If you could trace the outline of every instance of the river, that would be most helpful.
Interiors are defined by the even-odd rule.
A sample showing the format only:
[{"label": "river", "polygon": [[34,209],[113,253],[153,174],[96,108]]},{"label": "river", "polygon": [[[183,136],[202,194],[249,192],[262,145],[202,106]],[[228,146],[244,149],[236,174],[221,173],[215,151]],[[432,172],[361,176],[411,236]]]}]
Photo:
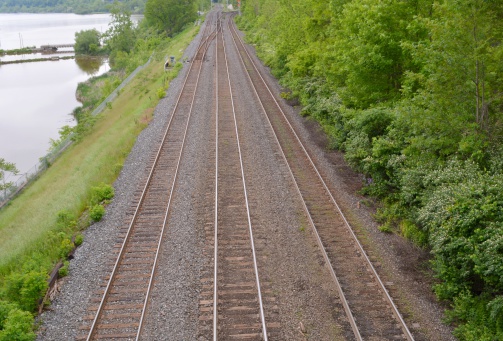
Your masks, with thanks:
[{"label": "river", "polygon": [[[106,60],[96,61],[85,59],[63,60],[0,65],[0,158],[15,163],[21,174],[26,173],[45,155],[50,146],[50,139],[58,139],[59,129],[65,125],[74,126],[75,122],[71,113],[80,104],[74,96],[78,83],[108,71],[109,67]],[[0,14],[0,49],[13,49],[50,44],[74,44],[75,32],[94,28],[103,33],[107,29],[111,17],[107,14],[84,15],[66,14]],[[16,56],[16,60],[33,58],[33,55]],[[3,56],[0,60],[12,60],[12,56]]]}]

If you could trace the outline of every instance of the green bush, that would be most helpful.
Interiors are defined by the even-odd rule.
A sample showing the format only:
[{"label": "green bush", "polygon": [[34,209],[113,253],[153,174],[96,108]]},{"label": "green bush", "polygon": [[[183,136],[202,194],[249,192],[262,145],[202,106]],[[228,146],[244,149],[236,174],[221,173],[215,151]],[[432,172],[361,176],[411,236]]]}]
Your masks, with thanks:
[{"label": "green bush", "polygon": [[107,184],[102,183],[99,185],[91,188],[91,194],[90,205],[94,205],[113,199],[114,195],[114,189],[111,185],[107,185]]},{"label": "green bush", "polygon": [[75,246],[74,243],[72,243],[70,239],[66,238],[62,240],[60,246],[59,257],[62,259],[66,259],[69,253],[73,250]]},{"label": "green bush", "polygon": [[70,262],[68,261],[64,261],[63,266],[58,270],[58,274],[60,278],[67,276],[69,272],[69,268]]},{"label": "green bush", "polygon": [[5,322],[7,319],[9,312],[18,307],[14,304],[3,300],[0,300],[0,330],[3,330],[4,328]]},{"label": "green bush", "polygon": [[[442,282],[435,287],[437,294],[443,299],[453,299],[464,292],[483,293],[497,293],[503,285],[503,218],[503,177],[480,173],[473,177],[465,177],[462,181],[458,180],[440,186],[429,196],[426,204],[419,212],[418,220],[425,228],[429,236],[429,243],[435,256],[433,262],[438,275]],[[448,177],[452,175],[452,170],[448,168],[443,177]]]},{"label": "green bush", "polygon": [[[503,339],[503,315],[502,306],[503,296],[499,296],[495,299],[490,299],[487,295],[475,296],[467,292],[463,292],[455,298],[453,302],[453,309],[447,312],[448,320],[458,325],[453,334],[460,340],[465,341],[490,341]],[[461,320],[464,323],[460,324]]]},{"label": "green bush", "polygon": [[2,296],[12,302],[16,302],[22,310],[30,312],[34,311],[37,307],[38,302],[44,295],[48,287],[47,281],[48,277],[47,272],[42,269],[38,270],[33,270],[23,273],[12,273],[5,278],[3,292]]},{"label": "green bush", "polygon": [[34,320],[33,315],[26,311],[19,310],[14,308],[9,311],[8,315],[3,324],[3,329],[0,330],[0,341],[31,341],[36,339],[36,335],[33,331],[33,324]]},{"label": "green bush", "polygon": [[79,235],[78,233],[75,237],[74,243],[76,247],[77,245],[77,247],[81,245],[82,244],[84,239],[83,235],[79,233]]},{"label": "green bush", "polygon": [[157,97],[160,99],[164,98],[166,94],[166,89],[163,87],[161,87],[157,89]]},{"label": "green bush", "polygon": [[90,216],[92,220],[96,222],[101,220],[103,216],[105,213],[105,209],[102,205],[98,204],[91,207],[90,212]]}]

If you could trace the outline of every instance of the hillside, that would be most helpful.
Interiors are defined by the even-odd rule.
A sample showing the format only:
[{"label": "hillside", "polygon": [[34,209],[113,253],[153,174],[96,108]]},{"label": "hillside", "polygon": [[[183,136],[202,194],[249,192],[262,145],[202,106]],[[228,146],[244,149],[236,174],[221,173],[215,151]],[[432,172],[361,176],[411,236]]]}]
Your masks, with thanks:
[{"label": "hillside", "polygon": [[302,113],[319,121],[330,136],[332,147],[344,151],[346,161],[364,177],[365,193],[381,200],[382,209],[377,212],[382,231],[402,234],[432,254],[432,266],[439,280],[434,289],[438,297],[451,305],[449,320],[457,325],[456,336],[462,340],[503,340],[503,147],[503,69],[501,61],[503,54],[503,3],[499,1],[465,0],[455,1],[436,0],[418,1],[333,0],[326,2],[310,0],[251,0],[244,2],[240,25],[285,88],[284,98],[302,105]]},{"label": "hillside", "polygon": [[[0,0],[0,13],[43,13],[47,12],[60,13],[73,13],[82,14],[104,12],[108,12],[109,6],[114,2],[110,0]],[[146,1],[147,0],[124,0],[119,2],[123,3],[127,9],[134,13],[143,13]]]}]

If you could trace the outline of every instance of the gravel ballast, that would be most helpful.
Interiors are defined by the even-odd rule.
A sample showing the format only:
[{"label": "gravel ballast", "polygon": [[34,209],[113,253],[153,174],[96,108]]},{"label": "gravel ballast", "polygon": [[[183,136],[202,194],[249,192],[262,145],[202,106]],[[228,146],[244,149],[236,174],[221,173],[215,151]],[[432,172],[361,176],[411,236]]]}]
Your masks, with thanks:
[{"label": "gravel ballast", "polygon": [[[92,296],[99,289],[102,279],[111,272],[110,260],[110,253],[119,236],[119,227],[123,225],[127,217],[126,213],[131,205],[136,191],[144,186],[146,169],[150,167],[150,158],[156,151],[164,133],[165,127],[173,108],[189,66],[187,62],[176,79],[172,81],[166,95],[158,104],[155,110],[153,119],[147,128],[142,131],[126,161],[118,178],[114,184],[115,196],[111,204],[107,208],[103,220],[90,226],[84,233],[84,242],[76,251],[73,259],[70,263],[69,274],[61,284],[61,291],[52,303],[49,309],[41,314],[40,319],[42,321],[37,340],[74,340],[79,334],[79,328],[82,324],[84,317],[89,314],[87,310]],[[197,48],[201,32],[187,48],[184,54],[184,58],[191,59]],[[178,340],[190,340],[190,330],[186,329],[187,334]],[[178,325],[177,318],[171,326]]]},{"label": "gravel ballast", "polygon": [[[279,321],[280,327],[275,340],[352,340],[338,296],[309,227],[302,207],[283,159],[234,47],[229,34],[225,39],[227,49],[247,186],[249,192],[250,210],[258,257],[259,275],[275,295],[274,305],[266,308],[266,316]],[[200,334],[199,305],[202,278],[212,260],[205,250],[208,241],[204,229],[211,223],[214,174],[214,76],[215,53],[213,42],[204,61],[199,86],[175,189],[171,211],[161,251],[143,333],[143,340],[207,340]],[[393,293],[400,309],[406,312],[417,340],[453,340],[451,329],[441,323],[442,309],[431,293],[430,279],[424,277],[420,269],[426,254],[398,236],[381,233],[372,217],[376,207],[362,205],[363,198],[358,193],[362,178],[350,170],[340,153],[327,150],[327,140],[317,124],[300,116],[298,109],[281,100],[283,108],[329,184],[333,194],[363,243],[372,260],[380,263],[383,280],[397,288]],[[136,191],[144,187],[146,170],[150,167],[151,157],[157,149],[179,93],[188,68],[187,63],[156,108],[153,120],[139,136],[114,186],[116,195],[102,221],[94,224],[85,231],[83,244],[76,251],[70,266],[70,274],[60,282],[60,291],[49,308],[39,316],[42,323],[38,335],[38,340],[72,340],[77,337],[84,318],[89,315],[88,308],[103,279],[110,273],[113,258],[110,254],[119,237],[119,229],[127,219]],[[284,90],[270,74],[267,68],[260,66],[277,98]],[[194,56],[203,28],[185,52],[184,57],[190,60]]]}]

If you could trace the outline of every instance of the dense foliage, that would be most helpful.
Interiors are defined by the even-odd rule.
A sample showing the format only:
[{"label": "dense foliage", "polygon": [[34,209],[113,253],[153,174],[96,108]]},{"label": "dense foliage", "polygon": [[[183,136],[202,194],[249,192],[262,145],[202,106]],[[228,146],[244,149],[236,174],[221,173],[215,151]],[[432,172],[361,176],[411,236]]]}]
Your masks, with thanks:
[{"label": "dense foliage", "polygon": [[310,0],[243,0],[243,16],[239,19],[241,27],[248,31],[248,39],[256,45],[261,56],[290,91],[284,95],[299,98],[303,106],[303,114],[317,118],[331,137],[333,147],[345,151],[347,161],[366,177],[364,192],[381,199],[384,204],[379,216],[386,228],[398,230],[419,244],[431,250],[433,267],[439,279],[435,291],[440,298],[453,302],[449,317],[457,326],[456,335],[463,340],[503,340],[503,150],[501,146],[503,122],[503,2],[495,0],[418,0],[406,1],[384,0],[332,0],[325,2]]},{"label": "dense foliage", "polygon": [[[83,14],[108,12],[110,5],[115,1],[111,0],[0,0],[0,13],[41,13],[45,12],[62,13],[72,13]],[[129,10],[134,13],[142,13],[145,6],[146,0],[122,0],[121,2]]]},{"label": "dense foliage", "polygon": [[196,2],[192,0],[149,0],[146,5],[145,10],[145,18],[149,23],[150,25],[154,26],[160,30],[166,32],[167,36],[172,36],[183,28],[186,24],[195,20],[197,16],[196,9]]},{"label": "dense foliage", "polygon": [[95,29],[85,30],[75,33],[75,42],[74,49],[76,54],[93,55],[98,53],[100,49],[100,32]]}]

